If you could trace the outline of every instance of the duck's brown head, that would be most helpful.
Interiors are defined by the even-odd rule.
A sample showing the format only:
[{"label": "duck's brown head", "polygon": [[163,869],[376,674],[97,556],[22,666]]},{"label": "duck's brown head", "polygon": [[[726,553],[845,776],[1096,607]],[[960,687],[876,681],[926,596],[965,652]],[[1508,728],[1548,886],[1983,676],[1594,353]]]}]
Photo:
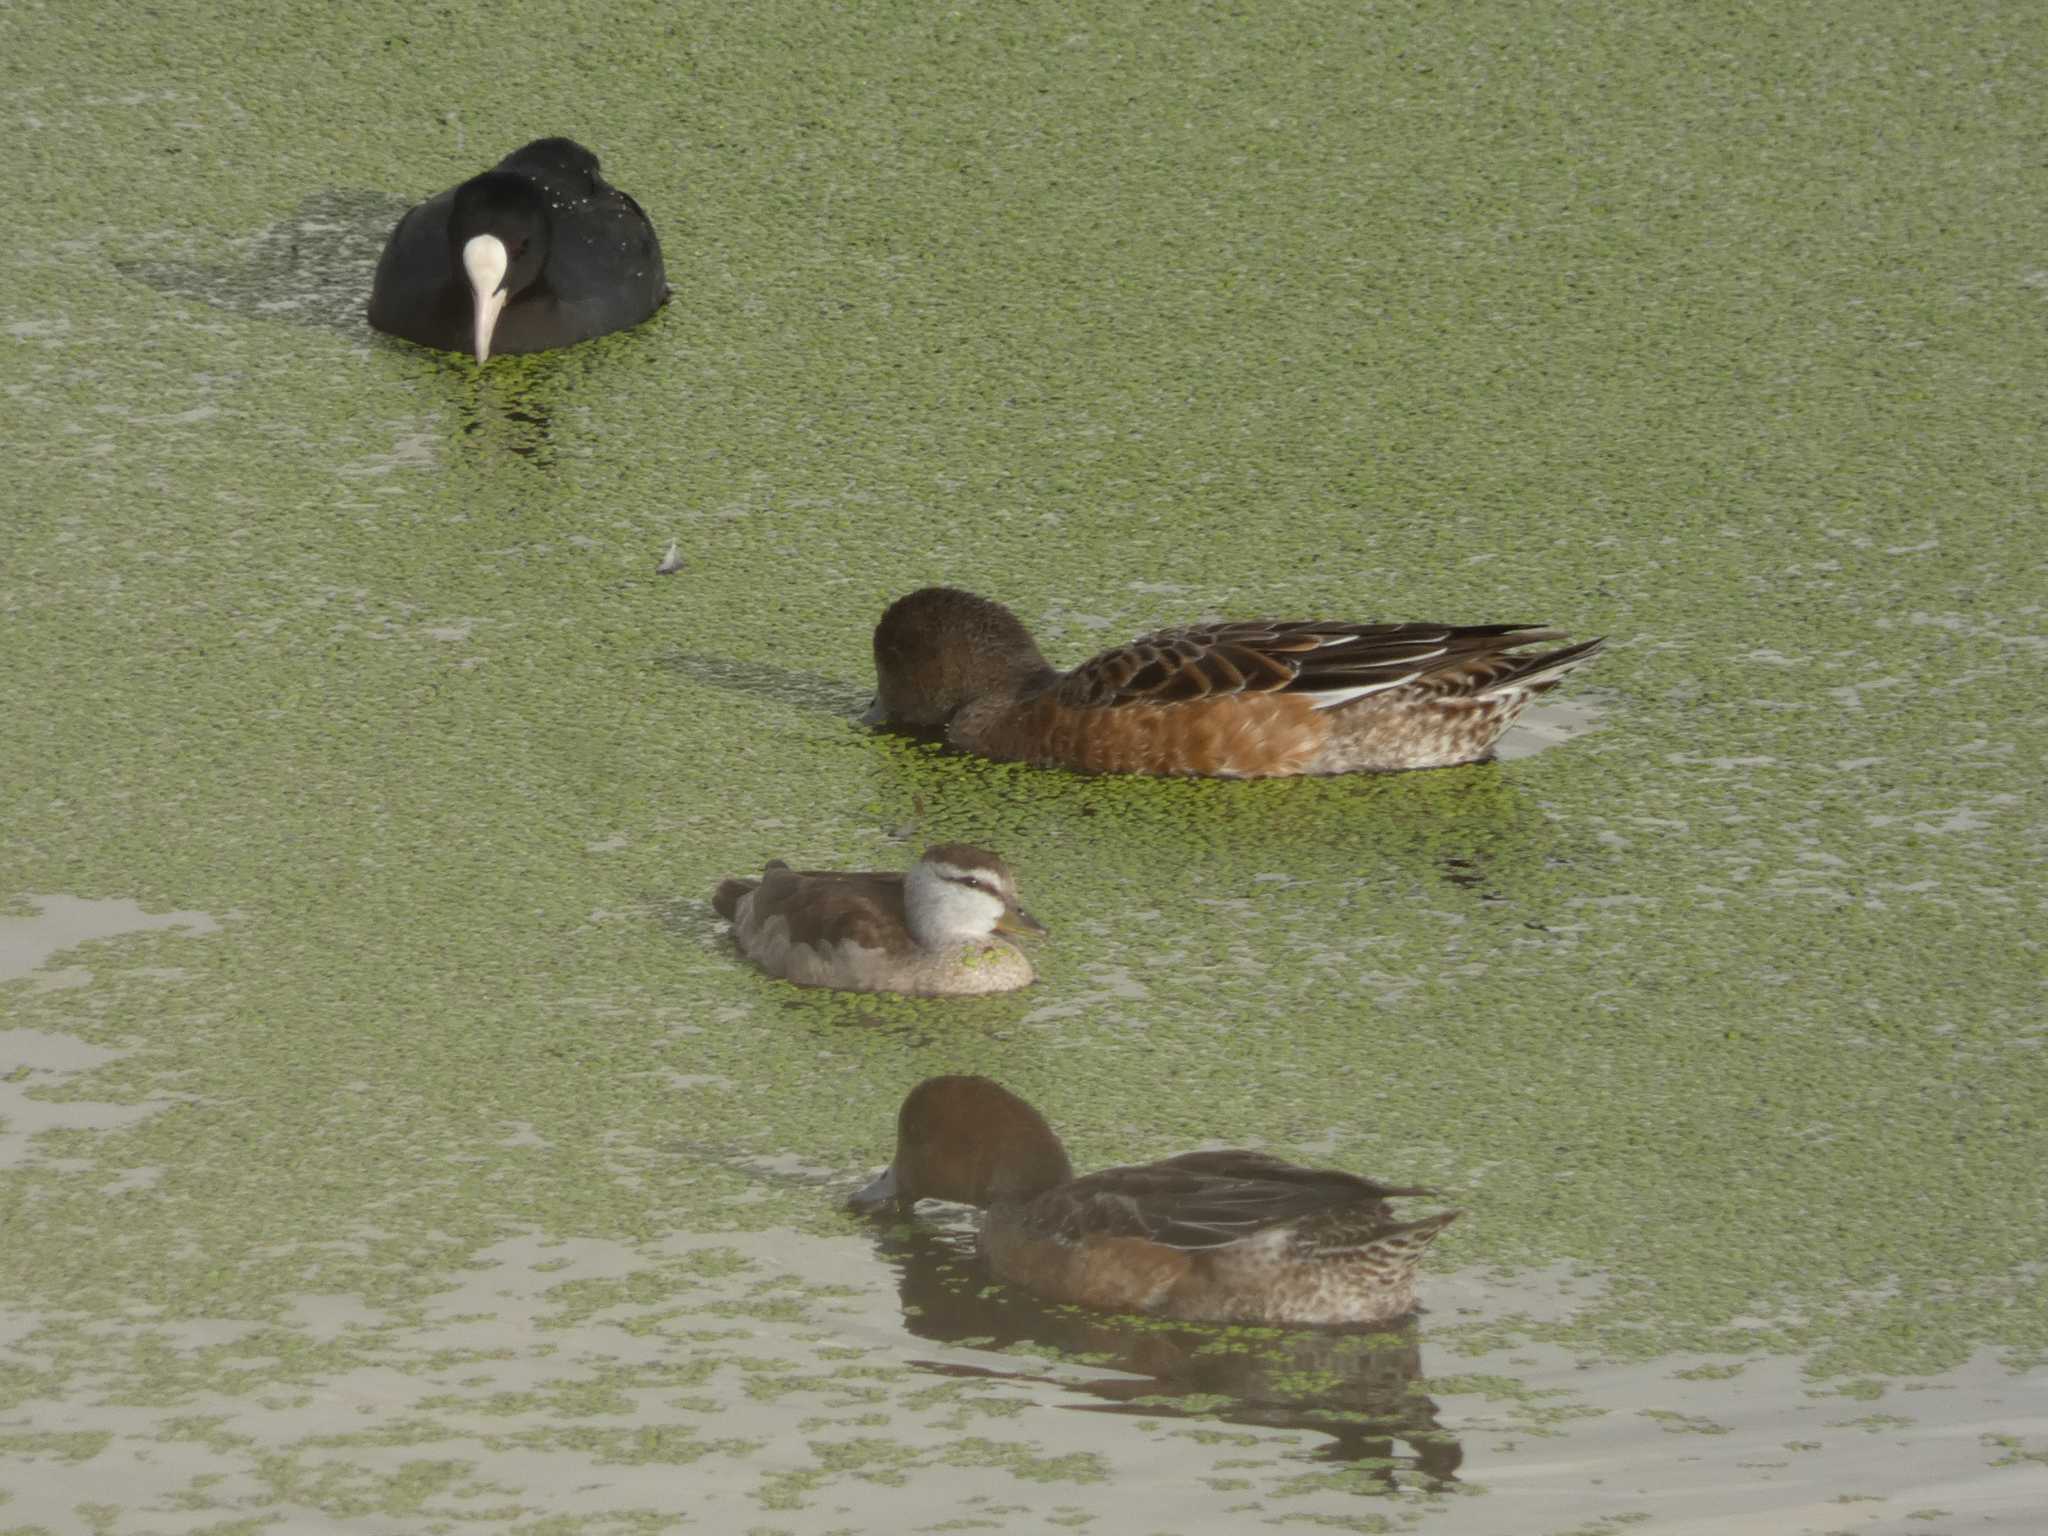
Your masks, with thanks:
[{"label": "duck's brown head", "polygon": [[906,1213],[919,1199],[932,1198],[986,1207],[998,1200],[1023,1198],[1070,1181],[1074,1174],[1062,1144],[1043,1117],[1028,1103],[989,1079],[976,1076],[944,1076],[927,1079],[910,1092],[899,1111],[897,1147],[893,1165],[851,1199],[856,1208],[874,1208],[892,1202]]},{"label": "duck's brown head", "polygon": [[1012,693],[1053,673],[1020,619],[1003,605],[956,588],[927,587],[894,601],[882,616],[872,639],[878,683],[876,701],[865,718],[868,724],[933,729],[943,727],[961,707],[982,697]]}]

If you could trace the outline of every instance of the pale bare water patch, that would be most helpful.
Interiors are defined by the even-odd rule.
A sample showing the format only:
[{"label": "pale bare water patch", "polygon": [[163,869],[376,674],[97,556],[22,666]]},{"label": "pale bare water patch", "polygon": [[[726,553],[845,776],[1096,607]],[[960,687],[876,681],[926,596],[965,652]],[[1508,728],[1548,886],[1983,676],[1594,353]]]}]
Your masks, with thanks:
[{"label": "pale bare water patch", "polygon": [[[1058,1409],[1104,1402],[1076,1391],[1143,1379],[1073,1361],[1049,1365],[1004,1351],[915,1341],[907,1354],[890,1271],[868,1242],[771,1232],[646,1243],[516,1236],[478,1255],[465,1282],[403,1318],[333,1296],[303,1296],[290,1324],[190,1348],[145,1319],[94,1329],[106,1347],[186,1356],[149,1404],[75,1391],[56,1401],[29,1394],[0,1423],[0,1480],[16,1494],[8,1516],[53,1530],[197,1531],[229,1517],[328,1527],[374,1516],[379,1530],[431,1530],[450,1520],[504,1523],[545,1517],[596,1530],[616,1521],[794,1532],[921,1528],[949,1517],[1023,1528],[1110,1519],[1118,1529],[1196,1529],[1218,1493],[1186,1464],[1224,1461],[1288,1484],[1306,1469],[1291,1462],[1299,1437],[1250,1427],[1207,1442],[1167,1405],[1112,1420]],[[1345,1489],[1277,1489],[1289,1511],[1335,1518],[1356,1501]],[[60,1318],[25,1328],[19,1316],[0,1319],[26,1371],[48,1364],[41,1346]],[[314,1341],[329,1365],[303,1375],[292,1367]]]},{"label": "pale bare water patch", "polygon": [[2048,1376],[1982,1355],[1938,1376],[1814,1381],[1789,1357],[1675,1355],[1649,1362],[1605,1363],[1528,1336],[1598,1303],[1608,1284],[1567,1267],[1440,1274],[1424,1286],[1431,1310],[1404,1330],[1173,1330],[964,1285],[960,1224],[930,1221],[868,1237],[765,1231],[626,1242],[525,1232],[476,1253],[461,1282],[420,1305],[384,1310],[347,1295],[305,1294],[278,1320],[199,1329],[138,1315],[91,1325],[103,1360],[152,1360],[151,1390],[128,1392],[118,1369],[91,1392],[58,1385],[79,1336],[63,1315],[0,1312],[0,1340],[21,1385],[0,1417],[0,1473],[9,1519],[27,1529],[198,1532],[231,1518],[303,1528],[433,1531],[450,1522],[775,1530],[795,1536],[972,1521],[988,1529],[1238,1530],[1277,1523],[1464,1536],[1632,1529],[1678,1533],[2031,1531],[2048,1497]]},{"label": "pale bare water patch", "polygon": [[[137,1124],[174,1101],[164,1096],[140,1103],[102,1103],[51,1092],[128,1054],[122,1049],[89,1043],[62,1033],[26,1028],[0,1028],[0,1168],[21,1167],[36,1159],[34,1140],[48,1131],[109,1131]],[[145,931],[176,930],[197,936],[218,932],[221,924],[206,913],[185,911],[150,914],[132,900],[90,899],[61,895],[29,895],[23,901],[37,910],[33,916],[0,916],[0,983],[25,981],[33,992],[90,987],[96,974],[84,965],[49,965],[52,960],[84,944]],[[151,1167],[125,1169],[107,1191],[110,1195],[150,1186],[160,1172]],[[176,968],[143,967],[136,974],[162,981],[180,981],[184,974]]]},{"label": "pale bare water patch", "polygon": [[1494,756],[1509,761],[1529,758],[1552,747],[1559,746],[1600,729],[1612,703],[1610,697],[1597,688],[1581,689],[1567,696],[1553,694],[1535,699],[1497,743]]},{"label": "pale bare water patch", "polygon": [[[29,1029],[0,1029],[0,1168],[20,1167],[34,1159],[34,1138],[51,1130],[107,1131],[136,1124],[163,1106],[159,1103],[100,1103],[43,1097],[41,1093],[120,1058],[125,1052],[91,1045],[65,1035]],[[134,1178],[141,1170],[129,1170],[123,1177]]]},{"label": "pale bare water patch", "polygon": [[[1467,1448],[1466,1476],[1488,1499],[1445,1510],[1428,1528],[1445,1536],[1499,1532],[1502,1507],[1511,1507],[1517,1532],[1625,1528],[1682,1536],[1769,1536],[1835,1532],[2038,1531],[2048,1484],[2048,1367],[2012,1363],[1987,1348],[1954,1369],[1926,1376],[1813,1377],[1795,1355],[1673,1353],[1650,1361],[1607,1362],[1533,1336],[1598,1302],[1609,1285],[1567,1264],[1529,1272],[1467,1271],[1440,1277],[1426,1287],[1432,1341],[1429,1389]],[[1531,1410],[1549,1419],[1531,1434]]]},{"label": "pale bare water patch", "polygon": [[197,936],[219,931],[220,923],[206,913],[179,911],[151,915],[133,900],[88,899],[62,895],[27,895],[21,899],[37,912],[27,917],[0,915],[0,982],[34,976],[37,989],[84,985],[92,979],[82,967],[44,973],[45,963],[55,955],[86,942],[157,929],[183,929]]}]

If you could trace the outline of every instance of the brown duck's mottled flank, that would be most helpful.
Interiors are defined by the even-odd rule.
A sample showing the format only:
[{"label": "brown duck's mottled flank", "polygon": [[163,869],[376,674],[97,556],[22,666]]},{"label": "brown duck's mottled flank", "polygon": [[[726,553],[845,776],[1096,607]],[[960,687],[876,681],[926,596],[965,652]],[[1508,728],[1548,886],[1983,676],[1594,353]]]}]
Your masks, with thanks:
[{"label": "brown duck's mottled flank", "polygon": [[1460,1213],[1451,1210],[1416,1221],[1396,1220],[1388,1200],[1431,1191],[1387,1185],[1339,1170],[1311,1169],[1247,1150],[1200,1152],[1075,1178],[1058,1137],[1034,1107],[984,1077],[930,1078],[912,1090],[899,1112],[897,1153],[891,1167],[855,1203],[893,1200],[905,1210],[921,1198],[953,1200],[986,1208],[980,1243],[994,1274],[1056,1300],[1191,1320],[1279,1323],[1375,1323],[1413,1310],[1415,1271],[1425,1247]]},{"label": "brown duck's mottled flank", "polygon": [[1533,697],[1598,652],[1600,639],[1532,655],[1522,648],[1564,638],[1561,631],[1526,625],[1355,624],[1331,621],[1237,621],[1164,630],[1100,654],[1062,675],[1049,665],[1020,621],[1000,603],[941,586],[913,592],[891,604],[874,632],[878,720],[916,728],[942,728],[952,745],[989,757],[1098,772],[1254,777],[1444,766],[1482,758]]}]

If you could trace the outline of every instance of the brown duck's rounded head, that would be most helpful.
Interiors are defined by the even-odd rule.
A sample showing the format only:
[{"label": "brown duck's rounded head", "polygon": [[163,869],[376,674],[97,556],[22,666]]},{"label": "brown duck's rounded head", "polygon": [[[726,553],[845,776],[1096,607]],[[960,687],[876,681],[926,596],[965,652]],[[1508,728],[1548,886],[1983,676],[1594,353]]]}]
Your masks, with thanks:
[{"label": "brown duck's rounded head", "polygon": [[1021,621],[1003,605],[957,588],[926,587],[894,601],[882,616],[872,640],[879,688],[870,723],[932,728],[944,726],[960,708],[978,698],[1012,692],[1054,674]]},{"label": "brown duck's rounded head", "polygon": [[920,1199],[931,1198],[985,1207],[998,1200],[1023,1198],[1072,1181],[1074,1174],[1061,1142],[1044,1118],[1024,1100],[989,1079],[976,1076],[944,1076],[927,1079],[910,1092],[899,1111],[897,1148],[892,1166],[852,1198],[854,1206],[871,1208],[891,1202],[906,1211]]}]

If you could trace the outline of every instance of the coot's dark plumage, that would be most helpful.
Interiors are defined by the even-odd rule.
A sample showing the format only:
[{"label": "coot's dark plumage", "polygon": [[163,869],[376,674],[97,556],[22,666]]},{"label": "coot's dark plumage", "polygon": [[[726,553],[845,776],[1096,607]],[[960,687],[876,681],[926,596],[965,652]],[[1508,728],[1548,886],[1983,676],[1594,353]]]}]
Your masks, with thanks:
[{"label": "coot's dark plumage", "polygon": [[490,170],[411,209],[394,228],[376,269],[368,313],[373,328],[433,348],[474,351],[479,363],[495,353],[523,353],[561,347],[641,323],[665,301],[669,293],[656,232],[637,202],[602,179],[596,155],[570,139],[552,138],[530,142]]}]

